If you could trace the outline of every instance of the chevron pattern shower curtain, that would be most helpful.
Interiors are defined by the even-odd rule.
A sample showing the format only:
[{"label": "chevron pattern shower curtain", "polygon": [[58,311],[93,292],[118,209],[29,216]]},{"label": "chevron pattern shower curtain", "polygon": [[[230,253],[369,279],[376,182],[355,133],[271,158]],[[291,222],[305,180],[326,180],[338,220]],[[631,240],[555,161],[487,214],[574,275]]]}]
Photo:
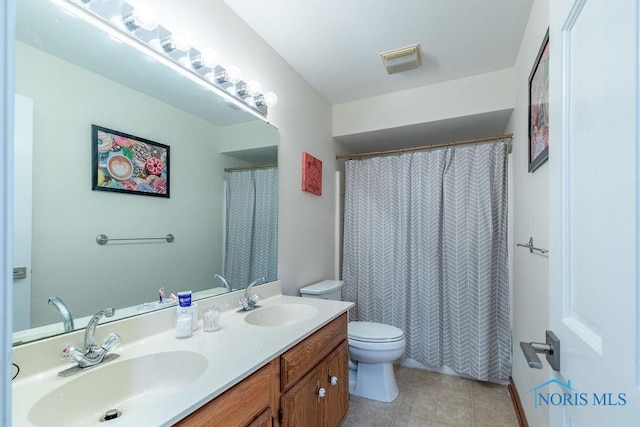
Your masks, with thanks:
[{"label": "chevron pattern shower curtain", "polygon": [[401,155],[348,161],[346,167],[343,265],[344,299],[356,302],[356,307],[351,311],[352,319],[390,324],[404,330],[407,342],[405,356],[432,367],[447,366],[457,372],[481,380],[508,380],[512,364],[509,304],[507,242],[507,142],[500,141],[495,143],[427,151]]},{"label": "chevron pattern shower curtain", "polygon": [[264,276],[267,282],[277,280],[277,241],[278,175],[277,167],[268,168],[225,172],[226,198],[226,223],[224,276],[234,290],[243,288],[253,281]]}]

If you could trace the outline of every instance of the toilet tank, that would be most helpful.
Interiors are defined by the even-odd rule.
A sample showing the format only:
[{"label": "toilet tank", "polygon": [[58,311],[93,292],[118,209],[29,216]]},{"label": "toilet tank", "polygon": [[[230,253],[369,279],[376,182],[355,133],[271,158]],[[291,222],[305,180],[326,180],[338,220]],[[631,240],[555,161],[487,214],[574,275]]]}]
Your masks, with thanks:
[{"label": "toilet tank", "polygon": [[326,280],[301,288],[300,293],[302,297],[335,300],[341,300],[341,291],[344,281],[340,280]]}]

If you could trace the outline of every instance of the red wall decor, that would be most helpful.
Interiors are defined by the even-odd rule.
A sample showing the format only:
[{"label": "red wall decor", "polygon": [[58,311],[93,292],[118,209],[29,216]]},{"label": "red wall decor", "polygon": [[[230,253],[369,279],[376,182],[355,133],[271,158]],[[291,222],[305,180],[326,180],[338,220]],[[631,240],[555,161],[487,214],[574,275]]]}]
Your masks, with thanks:
[{"label": "red wall decor", "polygon": [[322,195],[322,161],[303,151],[302,162],[302,190],[318,195]]}]

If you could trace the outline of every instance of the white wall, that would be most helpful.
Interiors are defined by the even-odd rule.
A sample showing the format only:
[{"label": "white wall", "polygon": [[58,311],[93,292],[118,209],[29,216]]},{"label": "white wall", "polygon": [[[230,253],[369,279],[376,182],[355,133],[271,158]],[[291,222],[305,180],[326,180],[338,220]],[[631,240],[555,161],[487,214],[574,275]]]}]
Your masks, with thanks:
[{"label": "white wall", "polygon": [[[282,283],[283,292],[287,294],[297,294],[299,288],[307,284],[333,277],[334,255],[334,190],[333,179],[336,166],[336,145],[331,136],[331,106],[221,0],[146,0],[158,10],[161,22],[171,29],[185,28],[197,41],[196,45],[202,48],[210,46],[219,52],[222,66],[234,64],[242,69],[247,79],[255,79],[261,82],[264,89],[273,91],[279,96],[278,105],[269,112],[269,121],[280,129],[279,158],[279,227],[278,276]],[[323,196],[317,196],[301,191],[301,176],[302,154],[306,151],[323,161]]]},{"label": "white wall", "polygon": [[[548,248],[548,163],[541,166],[533,173],[528,173],[528,78],[547,29],[549,21],[548,0],[536,0],[532,7],[529,19],[515,66],[516,105],[506,132],[514,132],[513,149],[511,158],[512,176],[511,182],[513,202],[511,209],[512,214],[513,240],[517,243],[525,243],[532,236],[537,247]],[[520,341],[545,341],[545,331],[548,327],[548,257],[537,254],[530,254],[526,248],[514,247],[512,265],[513,370],[512,376],[520,395],[529,425],[536,426],[548,425],[548,413],[545,409],[533,407],[533,399],[528,391],[549,378],[549,365],[544,361],[542,371],[529,368],[519,346]]]},{"label": "white wall", "polygon": [[[212,286],[214,273],[222,271],[222,245],[213,243],[222,241],[223,161],[218,152],[218,128],[203,120],[19,42],[16,51],[16,92],[34,99],[33,259],[32,327],[59,321],[59,315],[46,303],[49,297],[58,296],[69,306],[75,318],[89,315],[104,306],[124,307],[155,300],[158,288],[164,286],[168,293],[186,289],[201,290]],[[91,123],[170,145],[170,199],[96,191],[91,191]],[[113,238],[132,237],[162,237],[169,233],[176,235],[175,243],[98,246],[94,239],[100,233]]]},{"label": "white wall", "polygon": [[340,136],[431,122],[460,117],[512,109],[514,105],[514,69],[506,69],[498,71],[445,82],[336,105],[333,109],[333,136]]}]

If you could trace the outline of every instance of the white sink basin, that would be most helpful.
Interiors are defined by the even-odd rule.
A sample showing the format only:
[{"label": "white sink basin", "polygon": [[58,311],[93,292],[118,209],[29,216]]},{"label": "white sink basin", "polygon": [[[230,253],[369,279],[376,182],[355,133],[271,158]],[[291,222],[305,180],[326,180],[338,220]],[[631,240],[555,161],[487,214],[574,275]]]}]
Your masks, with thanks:
[{"label": "white sink basin", "polygon": [[[176,394],[203,374],[208,365],[207,358],[198,353],[187,351],[175,351],[151,354],[121,361],[116,360],[77,375],[77,377],[47,394],[32,407],[28,415],[30,422],[38,426],[64,427],[95,425],[109,409],[116,409],[123,413],[118,418],[126,419],[128,413],[143,411],[152,411],[154,404],[166,397]],[[112,420],[116,425],[118,420]],[[110,424],[100,424],[106,426]]]},{"label": "white sink basin", "polygon": [[258,308],[249,314],[245,316],[244,321],[250,324],[258,326],[288,326],[308,320],[314,317],[318,312],[317,308],[306,304],[283,304]]}]

